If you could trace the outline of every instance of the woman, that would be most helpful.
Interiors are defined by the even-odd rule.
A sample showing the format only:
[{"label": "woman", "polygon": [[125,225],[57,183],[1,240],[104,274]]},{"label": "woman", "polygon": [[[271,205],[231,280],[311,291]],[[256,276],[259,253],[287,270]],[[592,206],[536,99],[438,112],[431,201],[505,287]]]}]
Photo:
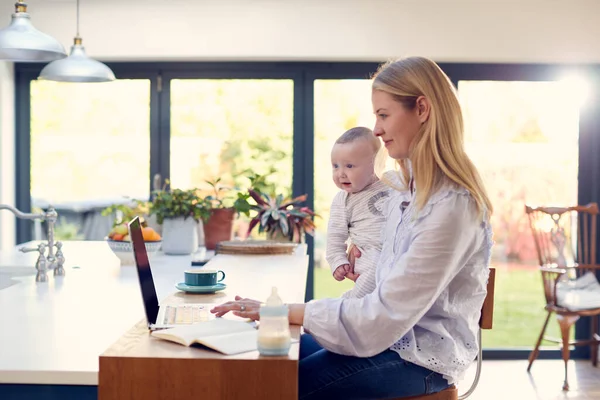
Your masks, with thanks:
[{"label": "woman", "polygon": [[[302,336],[299,372],[300,399],[360,399],[393,398],[433,393],[444,389],[458,381],[476,355],[478,321],[485,296],[492,237],[489,219],[492,207],[478,173],[464,151],[462,114],[456,93],[449,79],[435,63],[425,58],[411,57],[383,65],[373,79],[372,101],[376,119],[374,134],[382,140],[389,153],[400,164],[401,182],[411,190],[411,202],[402,202],[400,195],[392,195],[389,201],[382,253],[378,265],[376,291],[360,299],[322,299],[303,304],[290,304],[290,323],[303,325],[308,334]],[[234,301],[213,308],[218,317],[230,311],[239,316],[258,319],[259,301],[238,298]]]}]

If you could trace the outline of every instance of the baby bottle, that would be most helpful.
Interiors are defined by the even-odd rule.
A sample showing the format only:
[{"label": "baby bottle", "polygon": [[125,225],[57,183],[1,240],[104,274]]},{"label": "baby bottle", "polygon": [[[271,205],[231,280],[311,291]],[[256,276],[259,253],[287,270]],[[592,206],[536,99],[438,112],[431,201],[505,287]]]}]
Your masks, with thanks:
[{"label": "baby bottle", "polygon": [[291,344],[291,337],[289,327],[288,312],[288,308],[282,301],[278,295],[276,287],[273,287],[271,294],[264,305],[261,305],[260,312],[260,322],[258,332],[257,346],[260,354],[270,356],[287,355]]}]

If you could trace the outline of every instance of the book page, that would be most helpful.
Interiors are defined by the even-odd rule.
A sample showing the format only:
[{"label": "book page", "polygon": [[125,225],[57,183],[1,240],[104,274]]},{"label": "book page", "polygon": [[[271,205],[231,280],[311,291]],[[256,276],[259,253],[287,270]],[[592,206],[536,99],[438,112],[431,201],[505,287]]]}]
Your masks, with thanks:
[{"label": "book page", "polygon": [[188,346],[192,344],[195,340],[204,339],[209,337],[218,336],[234,333],[249,332],[257,332],[252,324],[247,322],[231,320],[222,318],[216,318],[208,321],[190,325],[183,325],[172,328],[152,332],[152,336],[159,338],[176,342]]},{"label": "book page", "polygon": [[250,351],[257,350],[257,338],[258,332],[255,328],[250,331],[240,332],[217,336],[210,336],[195,340],[195,342],[227,355],[231,355]]}]

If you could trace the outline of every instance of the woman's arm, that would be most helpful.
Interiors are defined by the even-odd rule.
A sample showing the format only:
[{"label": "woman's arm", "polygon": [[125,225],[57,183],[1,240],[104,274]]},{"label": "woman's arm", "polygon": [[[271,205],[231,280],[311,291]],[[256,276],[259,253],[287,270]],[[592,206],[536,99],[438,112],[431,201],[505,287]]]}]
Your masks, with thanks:
[{"label": "woman's arm", "polygon": [[305,306],[303,325],[325,349],[341,354],[365,357],[375,355],[388,348],[410,330],[421,318],[482,243],[481,223],[473,201],[467,195],[454,194],[434,205],[431,213],[415,226],[411,233],[413,238],[408,249],[400,258],[398,262],[379,282],[374,292],[360,299],[325,299],[312,301]]},{"label": "woman's arm", "polygon": [[304,320],[304,316],[306,304],[302,303],[303,304],[288,304],[289,314],[289,323],[293,325],[302,325]]},{"label": "woman's arm", "polygon": [[[260,318],[259,311],[260,313],[261,302],[251,299],[235,296],[235,301],[230,301],[213,307],[210,311],[212,313],[217,317],[221,317],[231,311],[235,315],[243,318],[247,318],[253,320],[259,320]],[[299,304],[288,304],[289,316],[289,323],[295,325],[302,325],[304,318],[305,303]]]}]

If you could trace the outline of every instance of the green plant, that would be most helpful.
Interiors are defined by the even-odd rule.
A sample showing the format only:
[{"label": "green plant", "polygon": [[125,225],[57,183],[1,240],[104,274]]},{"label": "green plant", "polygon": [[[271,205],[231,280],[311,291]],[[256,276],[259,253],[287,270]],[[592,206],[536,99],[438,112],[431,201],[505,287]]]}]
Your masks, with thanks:
[{"label": "green plant", "polygon": [[[277,191],[275,182],[269,181],[269,176],[270,176],[277,171],[271,166],[268,173],[264,174],[259,174],[251,170],[246,170],[246,176],[250,181],[250,187],[254,190],[258,192],[263,193],[274,196]],[[291,194],[287,194],[283,196],[288,196]]]},{"label": "green plant", "polygon": [[315,226],[314,221],[315,213],[310,208],[300,206],[307,198],[307,194],[291,199],[285,199],[283,195],[271,196],[254,189],[249,189],[249,195],[257,203],[250,208],[257,213],[250,223],[248,230],[249,234],[257,225],[260,233],[265,232],[271,237],[275,237],[279,234],[287,238],[291,241],[298,243],[302,241],[303,233],[314,235]]},{"label": "green plant", "polygon": [[142,226],[147,226],[144,216],[149,215],[151,207],[151,202],[134,199],[130,199],[134,205],[130,204],[114,204],[104,209],[101,213],[102,216],[109,216],[114,214],[115,218],[113,222],[113,227],[131,221],[135,216],[139,216]]},{"label": "green plant", "polygon": [[197,189],[190,189],[186,190],[178,189],[166,190],[170,183],[167,179],[164,189],[153,192],[153,197],[150,210],[150,215],[155,215],[158,223],[162,224],[165,218],[175,218],[182,217],[185,219],[190,217],[197,221],[201,219],[201,212],[198,206],[203,200],[200,196]]},{"label": "green plant", "polygon": [[[248,201],[250,195],[239,191],[221,184],[221,177],[213,181],[205,181],[211,188],[208,195],[201,197],[196,206],[200,216],[205,223],[210,217],[213,209],[233,208],[238,214],[243,214],[248,216],[251,209],[251,205]],[[227,196],[233,192],[233,196]]]}]

